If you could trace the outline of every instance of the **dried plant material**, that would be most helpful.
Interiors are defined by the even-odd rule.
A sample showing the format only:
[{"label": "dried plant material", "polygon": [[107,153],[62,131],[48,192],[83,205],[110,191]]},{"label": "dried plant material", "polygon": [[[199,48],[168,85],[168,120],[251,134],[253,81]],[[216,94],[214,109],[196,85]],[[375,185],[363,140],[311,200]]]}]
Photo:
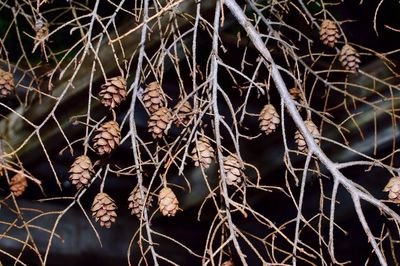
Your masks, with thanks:
[{"label": "dried plant material", "polygon": [[106,107],[110,107],[108,108],[112,109],[119,106],[122,101],[124,101],[127,95],[126,87],[126,83],[125,79],[121,76],[117,76],[107,80],[107,82],[101,86],[102,89],[99,94],[101,98],[102,96],[101,103]]},{"label": "dried plant material", "polygon": [[136,215],[137,218],[140,219],[142,218],[142,214],[144,210],[144,208],[148,209],[151,205],[153,200],[151,195],[146,196],[148,195],[148,191],[144,186],[143,189],[143,196],[146,197],[147,196],[146,204],[145,202],[145,198],[144,199],[141,195],[139,184],[132,190],[128,199],[128,205],[129,203],[128,209],[130,209],[132,215]]},{"label": "dried plant material", "polygon": [[172,190],[168,187],[165,187],[161,189],[159,193],[158,200],[159,209],[163,216],[175,216],[176,213],[179,209],[179,203],[176,196]]},{"label": "dried plant material", "polygon": [[195,141],[195,146],[191,152],[193,161],[194,161],[196,167],[201,167],[205,169],[207,169],[215,158],[215,154],[214,150],[209,141],[206,137],[199,137],[197,141]]},{"label": "dried plant material", "polygon": [[96,222],[99,222],[101,227],[110,228],[113,222],[114,224],[115,221],[117,216],[116,211],[117,207],[114,202],[113,200],[108,194],[100,192],[95,197],[91,207],[92,217],[94,217]]},{"label": "dried plant material", "polygon": [[13,74],[9,72],[1,70],[0,68],[0,99],[3,98],[7,97],[12,93],[15,91],[15,87],[14,83]]},{"label": "dried plant material", "polygon": [[244,178],[244,172],[243,174],[242,168],[238,159],[236,155],[230,155],[224,159],[223,167],[225,174],[226,179],[226,184],[231,186],[235,185],[238,186],[242,181],[243,176]]},{"label": "dried plant material", "polygon": [[25,191],[25,190],[28,185],[26,176],[22,173],[24,172],[18,172],[11,178],[9,188],[13,195],[17,197],[22,195]]},{"label": "dried plant material", "polygon": [[84,155],[77,157],[71,166],[69,172],[70,173],[69,180],[70,180],[72,184],[76,186],[76,189],[80,189],[82,187],[87,187],[90,183],[90,181],[94,172],[92,163],[89,157],[85,155]]},{"label": "dried plant material", "polygon": [[336,25],[333,21],[326,19],[321,23],[320,32],[320,39],[323,43],[323,44],[328,46],[330,47],[334,47],[340,37],[339,32]]},{"label": "dried plant material", "polygon": [[102,124],[98,130],[97,128],[96,134],[93,138],[93,147],[99,155],[110,154],[119,144],[121,139],[121,135],[119,125],[116,121],[109,121]]},{"label": "dried plant material", "polygon": [[259,126],[262,131],[267,135],[275,131],[280,122],[279,114],[278,114],[276,110],[272,104],[266,104],[260,113],[259,118]]},{"label": "dried plant material", "polygon": [[355,48],[348,44],[347,44],[342,47],[342,48],[340,52],[339,59],[345,69],[352,72],[358,72],[359,66],[360,62],[361,64],[360,56],[357,52]]},{"label": "dried plant material", "polygon": [[161,138],[165,135],[166,135],[168,130],[168,126],[171,121],[172,117],[170,112],[167,107],[162,107],[156,111],[149,117],[148,124],[148,130],[152,135],[153,139]]},{"label": "dried plant material", "polygon": [[146,89],[143,93],[143,102],[145,107],[146,107],[150,114],[152,114],[158,110],[163,107],[166,107],[166,101],[162,91],[161,88],[160,84],[156,81],[154,81],[147,85]]},{"label": "dried plant material", "polygon": [[[289,92],[292,99],[294,101],[301,105],[306,105],[306,100],[305,102],[304,95],[302,93],[301,89],[297,87],[294,87],[290,89]],[[301,108],[301,106],[297,105],[297,110],[300,110]]]},{"label": "dried plant material", "polygon": [[400,176],[394,176],[396,177],[392,177],[386,185],[383,191],[386,192],[388,192],[388,199],[393,202],[397,204],[400,204]]},{"label": "dried plant material", "polygon": [[[319,145],[320,141],[320,134],[317,126],[310,120],[305,120],[304,123],[306,127],[313,137],[316,144]],[[298,146],[298,150],[301,152],[307,153],[308,151],[307,144],[304,138],[304,137],[298,129],[295,134],[295,141]]]},{"label": "dried plant material", "polygon": [[188,101],[184,101],[177,104],[174,108],[174,113],[176,113],[175,124],[179,127],[180,125],[187,126],[189,123],[191,119],[192,107]]},{"label": "dried plant material", "polygon": [[42,42],[47,41],[49,33],[49,25],[47,21],[44,17],[41,17],[36,20],[34,29],[35,29],[36,34],[35,39],[35,45],[39,43],[44,43]]},{"label": "dried plant material", "polygon": [[221,265],[222,266],[235,266],[235,265],[232,260],[226,260],[228,261],[224,261]]}]

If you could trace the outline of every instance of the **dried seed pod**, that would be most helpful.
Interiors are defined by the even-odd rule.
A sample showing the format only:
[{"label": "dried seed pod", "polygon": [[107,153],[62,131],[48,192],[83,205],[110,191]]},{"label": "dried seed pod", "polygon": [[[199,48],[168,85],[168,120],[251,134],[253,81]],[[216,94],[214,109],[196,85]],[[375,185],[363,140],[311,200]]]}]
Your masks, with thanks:
[{"label": "dried seed pod", "polygon": [[[320,141],[320,134],[317,126],[310,120],[305,120],[304,123],[306,127],[313,137],[316,144],[319,145]],[[299,130],[297,130],[295,134],[295,142],[296,142],[298,146],[298,150],[301,152],[307,153],[308,151],[307,145],[303,135],[301,134]]]},{"label": "dried seed pod", "polygon": [[397,204],[400,204],[400,176],[396,176],[391,178],[385,187],[383,191],[386,192],[388,192],[388,199],[393,202]]},{"label": "dried seed pod", "polygon": [[361,63],[360,56],[357,52],[355,48],[348,44],[347,44],[342,47],[342,48],[340,52],[339,59],[345,69],[352,72],[357,72],[359,68],[359,64]]},{"label": "dried seed pod", "polygon": [[149,117],[148,124],[148,132],[150,132],[151,133],[153,138],[156,139],[158,138],[162,138],[165,133],[166,136],[168,129],[168,125],[170,122],[172,118],[171,114],[167,107],[162,107],[156,111]]},{"label": "dried seed pod", "polygon": [[96,134],[93,138],[93,147],[99,155],[110,154],[119,144],[121,139],[121,135],[119,125],[116,121],[109,121],[102,124],[98,130],[97,128]]},{"label": "dried seed pod", "polygon": [[215,152],[208,139],[204,137],[200,137],[195,143],[195,146],[192,151],[192,158],[195,163],[196,168],[197,167],[201,167],[205,169],[209,167],[214,159],[215,159]]},{"label": "dried seed pod", "polygon": [[240,163],[236,155],[229,155],[228,157],[224,158],[223,167],[225,173],[226,179],[226,184],[231,186],[235,185],[239,185],[242,181],[242,177],[244,176]]},{"label": "dried seed pod", "polygon": [[1,70],[0,68],[0,99],[8,96],[13,92],[15,91],[15,87],[14,83],[13,74],[9,72]]},{"label": "dried seed pod", "polygon": [[333,21],[326,19],[321,23],[320,32],[320,39],[323,43],[323,44],[328,46],[330,47],[334,47],[340,37],[339,32],[336,25]]},{"label": "dried seed pod", "polygon": [[177,114],[175,122],[176,126],[180,127],[179,126],[181,125],[186,126],[189,124],[191,118],[192,108],[189,102],[188,101],[184,101],[177,104],[174,108],[174,113],[176,113]]},{"label": "dried seed pod", "polygon": [[[153,200],[151,194],[147,196],[146,204],[144,198],[142,198],[140,191],[139,185],[137,185],[132,191],[128,199],[129,206],[127,208],[131,210],[131,214],[136,216],[139,219],[141,219],[144,208],[148,209],[151,204]],[[143,192],[145,198],[147,194],[147,189],[143,186]]]},{"label": "dried seed pod", "polygon": [[113,222],[114,223],[115,222],[117,215],[115,211],[117,208],[114,201],[113,200],[108,194],[100,192],[95,197],[91,207],[92,217],[94,217],[96,222],[99,222],[101,227],[103,227],[110,228]]},{"label": "dried seed pod", "polygon": [[91,179],[94,172],[92,163],[89,157],[85,155],[84,155],[77,157],[71,166],[69,172],[70,173],[69,180],[70,180],[72,184],[76,186],[76,189],[80,189],[83,185],[85,187],[89,185]]},{"label": "dried seed pod", "polygon": [[163,216],[175,216],[176,213],[179,209],[179,202],[176,197],[176,196],[172,190],[168,187],[165,187],[161,189],[159,193],[158,200],[159,209]]},{"label": "dried seed pod", "polygon": [[22,195],[28,185],[26,176],[22,173],[24,172],[18,172],[11,178],[9,186],[10,191],[14,194],[13,195],[17,197]]},{"label": "dried seed pod", "polygon": [[107,82],[101,86],[102,89],[99,94],[102,97],[101,102],[105,107],[110,107],[108,108],[112,109],[116,107],[119,106],[122,101],[125,100],[127,94],[126,87],[126,83],[125,79],[121,76],[117,76],[107,80]]},{"label": "dried seed pod", "polygon": [[144,106],[146,107],[150,114],[152,114],[161,108],[166,106],[166,101],[162,90],[159,83],[157,81],[153,81],[155,82],[152,82],[148,85],[143,93],[143,98]]},{"label": "dried seed pod", "polygon": [[267,135],[275,131],[280,122],[280,120],[279,115],[273,105],[269,104],[266,104],[260,113],[259,118],[259,126],[262,131],[264,131],[266,135]]}]

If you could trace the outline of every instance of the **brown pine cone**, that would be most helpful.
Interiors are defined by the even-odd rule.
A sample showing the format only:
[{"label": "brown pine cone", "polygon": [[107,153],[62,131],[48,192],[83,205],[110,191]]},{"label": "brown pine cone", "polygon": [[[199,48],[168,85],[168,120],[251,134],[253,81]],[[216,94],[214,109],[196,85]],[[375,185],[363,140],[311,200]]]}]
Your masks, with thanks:
[{"label": "brown pine cone", "polygon": [[14,92],[15,88],[13,77],[13,74],[9,72],[1,70],[0,68],[0,98],[4,98],[8,96],[13,92]]},{"label": "brown pine cone", "polygon": [[339,59],[345,69],[352,72],[357,72],[359,68],[359,65],[361,61],[360,56],[355,49],[351,45],[347,44],[342,47],[342,48],[340,52]]},{"label": "brown pine cone", "polygon": [[232,260],[228,260],[224,262],[220,265],[223,266],[234,266],[235,265]]},{"label": "brown pine cone", "polygon": [[148,124],[148,132],[151,132],[153,139],[162,138],[164,134],[166,135],[168,130],[167,127],[172,118],[171,114],[167,107],[162,107],[156,111],[149,117]]},{"label": "brown pine cone", "polygon": [[393,202],[397,204],[400,204],[400,176],[396,176],[391,178],[385,187],[383,191],[386,192],[388,192],[388,199]]},{"label": "brown pine cone", "polygon": [[[306,102],[300,88],[296,87],[294,87],[290,89],[289,92],[292,99],[293,100],[299,104],[302,105],[306,105]],[[297,110],[300,110],[301,108],[301,106],[297,105]]]},{"label": "brown pine cone", "polygon": [[333,21],[326,19],[322,22],[320,30],[320,40],[322,41],[324,45],[326,45],[330,47],[334,47],[340,37],[339,32],[336,25]]},{"label": "brown pine cone", "polygon": [[269,104],[266,104],[260,113],[259,118],[259,126],[262,131],[264,131],[266,135],[267,135],[275,131],[280,122],[280,120],[279,115],[273,105]]},{"label": "brown pine cone", "polygon": [[[303,121],[305,122],[306,127],[313,137],[316,144],[319,145],[320,141],[320,134],[317,126],[310,120]],[[307,145],[305,140],[303,136],[298,129],[295,134],[295,142],[296,142],[298,146],[298,150],[301,152],[307,153],[308,151]]]},{"label": "brown pine cone", "polygon": [[72,184],[76,186],[76,189],[80,189],[82,186],[86,187],[89,185],[92,175],[94,172],[92,163],[89,157],[85,155],[84,155],[77,157],[71,166],[69,172],[70,173],[69,180],[70,180]]},{"label": "brown pine cone", "polygon": [[166,106],[166,101],[162,91],[160,85],[156,80],[148,85],[143,93],[143,98],[144,106],[146,107],[150,114],[152,114],[161,108]]},{"label": "brown pine cone", "polygon": [[[174,108],[174,113],[178,114],[177,115],[175,122],[176,126],[179,127],[180,125],[187,126],[189,123],[191,119],[192,108],[189,102],[187,101],[183,102],[182,104],[182,102],[178,103]],[[179,107],[179,111],[178,109]]]},{"label": "brown pine cone", "polygon": [[179,209],[179,202],[176,197],[176,196],[172,190],[168,187],[165,187],[161,189],[159,193],[158,200],[159,209],[163,216],[175,216],[176,213]]},{"label": "brown pine cone", "polygon": [[119,125],[116,121],[109,121],[102,124],[99,129],[95,130],[97,134],[93,137],[93,147],[99,155],[110,154],[119,144],[121,139],[121,135]]},{"label": "brown pine cone", "polygon": [[129,204],[128,209],[130,209],[132,215],[136,215],[137,218],[140,219],[142,218],[142,214],[145,207],[146,205],[146,209],[148,209],[151,204],[153,200],[151,195],[147,195],[148,193],[146,188],[144,186],[143,189],[144,197],[148,196],[147,197],[146,203],[145,205],[145,200],[142,197],[140,192],[139,185],[137,185],[132,191],[129,196],[128,201]]},{"label": "brown pine cone", "polygon": [[46,19],[42,17],[41,17],[36,20],[34,29],[35,29],[36,34],[34,43],[36,44],[47,40],[49,32],[49,27],[48,23]]},{"label": "brown pine cone", "polygon": [[114,223],[115,222],[117,215],[115,211],[117,208],[113,200],[108,194],[100,192],[95,197],[91,207],[92,217],[94,217],[96,222],[99,222],[101,227],[103,227],[110,228],[113,222]]},{"label": "brown pine cone", "polygon": [[223,168],[225,173],[226,179],[226,184],[231,186],[235,185],[239,185],[242,181],[242,178],[244,174],[242,170],[241,171],[241,166],[239,161],[236,156],[237,155],[230,155],[224,159]]},{"label": "brown pine cone", "polygon": [[201,167],[205,169],[207,169],[215,158],[215,155],[214,150],[210,143],[208,139],[204,137],[200,137],[195,143],[195,146],[192,151],[192,158],[195,163],[196,168],[197,167]]},{"label": "brown pine cone", "polygon": [[28,186],[27,179],[23,173],[24,172],[18,172],[11,178],[9,186],[10,191],[14,194],[15,197],[21,196],[24,192],[27,186]]},{"label": "brown pine cone", "polygon": [[122,101],[125,100],[127,94],[126,87],[126,83],[125,79],[121,76],[117,76],[107,80],[107,82],[101,86],[102,89],[99,94],[102,97],[101,102],[105,107],[110,107],[108,108],[112,109],[116,107],[119,106]]}]

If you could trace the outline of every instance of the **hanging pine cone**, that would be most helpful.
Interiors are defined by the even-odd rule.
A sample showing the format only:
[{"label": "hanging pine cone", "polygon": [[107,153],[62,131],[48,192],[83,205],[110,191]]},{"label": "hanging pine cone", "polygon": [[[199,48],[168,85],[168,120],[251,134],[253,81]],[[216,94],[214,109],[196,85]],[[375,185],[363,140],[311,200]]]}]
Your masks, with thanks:
[{"label": "hanging pine cone", "polygon": [[223,166],[226,178],[226,184],[231,186],[234,185],[238,185],[242,182],[242,178],[244,174],[242,170],[241,171],[241,166],[239,161],[235,155],[230,155],[224,159]]},{"label": "hanging pine cone", "polygon": [[76,186],[76,189],[80,189],[82,186],[86,187],[90,184],[91,177],[94,172],[92,163],[89,157],[85,155],[84,155],[77,157],[71,166],[69,172],[70,173],[69,180],[70,180],[72,184]]},{"label": "hanging pine cone", "polygon": [[326,19],[322,22],[320,30],[320,40],[322,41],[324,45],[326,45],[330,47],[334,47],[340,37],[339,32],[336,25],[333,21]]},{"label": "hanging pine cone", "polygon": [[186,126],[190,123],[191,118],[190,114],[192,113],[192,108],[189,102],[187,101],[183,102],[182,104],[182,102],[178,103],[174,108],[174,113],[178,114],[177,115],[175,122],[176,126],[180,127],[179,126],[181,125]]},{"label": "hanging pine cone", "polygon": [[204,137],[200,137],[195,143],[195,146],[192,151],[192,158],[195,163],[196,168],[197,167],[201,167],[205,169],[207,169],[215,158],[215,155],[214,150],[210,143],[208,139]]},{"label": "hanging pine cone", "polygon": [[166,106],[166,101],[162,91],[160,85],[156,80],[148,85],[143,93],[143,98],[144,106],[146,107],[150,114],[152,114],[161,108]]},{"label": "hanging pine cone", "polygon": [[28,186],[27,179],[23,173],[24,172],[19,172],[16,174],[11,178],[9,188],[13,195],[17,197],[22,195],[24,192],[27,186]]},{"label": "hanging pine cone", "polygon": [[391,178],[385,187],[383,191],[385,192],[389,192],[388,195],[388,199],[393,202],[397,204],[400,204],[400,176],[396,176]]},{"label": "hanging pine cone", "polygon": [[93,138],[93,147],[99,155],[110,154],[119,144],[121,139],[121,135],[119,125],[116,121],[109,121],[102,124],[99,129],[97,129],[96,133],[97,133]]},{"label": "hanging pine cone", "polygon": [[224,262],[220,265],[223,266],[234,266],[235,265],[232,260],[228,260]]},{"label": "hanging pine cone", "polygon": [[180,209],[178,205],[179,203],[173,191],[168,187],[163,187],[159,193],[158,200],[159,209],[163,216],[175,216],[176,212]]},{"label": "hanging pine cone", "polygon": [[36,34],[34,43],[36,44],[47,40],[49,32],[49,27],[48,23],[46,19],[42,17],[41,17],[36,20],[34,29],[35,29]]},{"label": "hanging pine cone", "polygon": [[[145,201],[142,197],[140,192],[139,185],[137,185],[132,191],[128,199],[129,206],[127,207],[131,210],[131,214],[136,216],[139,219],[141,219],[143,210],[144,210],[146,204],[146,206],[147,210],[151,204],[153,200],[151,195],[149,195],[148,194],[146,203],[145,205]],[[145,198],[147,194],[147,189],[143,186],[143,192]]]},{"label": "hanging pine cone", "polygon": [[100,192],[95,197],[91,207],[92,217],[94,217],[96,222],[99,222],[101,227],[103,227],[110,228],[113,222],[114,223],[115,222],[117,215],[115,211],[117,208],[113,200],[108,194]]},{"label": "hanging pine cone", "polygon": [[[307,121],[304,121],[306,127],[313,137],[316,144],[319,145],[320,141],[320,134],[317,126],[310,120],[305,120]],[[307,153],[308,151],[307,145],[305,140],[303,136],[298,129],[295,134],[295,142],[296,142],[298,146],[298,150],[301,152]]]},{"label": "hanging pine cone", "polygon": [[9,72],[3,71],[1,68],[0,70],[0,98],[4,98],[8,96],[13,92],[14,92],[15,88],[13,77],[13,74]]},{"label": "hanging pine cone", "polygon": [[260,113],[259,118],[259,126],[262,131],[264,131],[266,135],[267,135],[275,131],[280,122],[280,120],[279,115],[273,105],[269,104],[266,104]]},{"label": "hanging pine cone", "polygon": [[126,83],[125,79],[121,76],[117,76],[107,80],[107,82],[101,86],[102,89],[99,94],[102,97],[101,102],[105,107],[109,107],[111,109],[115,108],[115,107],[119,106],[122,101],[125,100],[127,94],[126,87]]},{"label": "hanging pine cone", "polygon": [[340,52],[339,59],[345,69],[352,72],[357,72],[359,68],[359,65],[361,61],[360,56],[355,49],[351,45],[347,44],[342,47],[342,48]]},{"label": "hanging pine cone", "polygon": [[[293,100],[299,104],[302,105],[306,105],[306,102],[300,88],[296,87],[292,87],[294,88],[289,89],[289,92],[292,100]],[[301,106],[297,105],[297,110],[300,110],[301,108]]]},{"label": "hanging pine cone", "polygon": [[162,107],[156,111],[149,117],[148,124],[148,131],[152,134],[153,139],[162,138],[165,133],[166,136],[168,128],[167,127],[172,118],[171,114],[167,107]]}]

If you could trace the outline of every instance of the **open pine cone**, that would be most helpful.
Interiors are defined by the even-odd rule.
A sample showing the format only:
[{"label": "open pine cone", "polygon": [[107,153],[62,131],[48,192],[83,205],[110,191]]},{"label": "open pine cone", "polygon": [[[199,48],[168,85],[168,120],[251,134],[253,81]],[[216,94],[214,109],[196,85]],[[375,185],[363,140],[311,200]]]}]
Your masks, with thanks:
[{"label": "open pine cone", "polygon": [[242,177],[244,176],[240,163],[238,159],[235,155],[229,155],[228,157],[224,158],[223,167],[225,173],[226,179],[226,184],[231,186],[235,185],[239,185],[242,181]]},{"label": "open pine cone", "polygon": [[100,192],[95,197],[91,207],[92,217],[94,217],[96,222],[99,222],[101,227],[103,227],[110,228],[113,222],[114,223],[115,222],[117,215],[115,211],[117,208],[113,200],[108,194]]},{"label": "open pine cone", "polygon": [[205,169],[209,167],[214,159],[215,159],[215,155],[214,150],[210,143],[208,139],[204,137],[201,137],[195,142],[195,146],[191,152],[193,161],[194,161],[196,167],[201,167]]},{"label": "open pine cone", "polygon": [[160,85],[157,81],[154,81],[147,85],[144,92],[143,93],[143,102],[145,107],[146,107],[150,114],[152,114],[161,108],[166,106],[166,101],[162,91]]},{"label": "open pine cone", "polygon": [[[307,120],[305,121],[304,122],[306,126],[306,127],[313,137],[317,145],[320,143],[320,134],[317,126],[310,120]],[[299,130],[295,132],[295,142],[296,142],[298,146],[298,150],[301,152],[307,153],[308,151],[307,145],[303,135],[301,134]]]},{"label": "open pine cone", "polygon": [[400,176],[396,176],[391,178],[385,187],[383,191],[386,192],[388,192],[388,199],[393,202],[397,204],[400,204]]},{"label": "open pine cone", "polygon": [[[289,89],[289,92],[292,99],[293,100],[299,104],[302,105],[306,105],[306,102],[300,88],[296,87],[292,87],[294,88]],[[302,106],[297,105],[297,110],[300,111],[301,107]]]},{"label": "open pine cone", "polygon": [[28,186],[27,179],[23,173],[24,172],[18,172],[11,178],[9,186],[10,191],[17,197],[22,195],[24,192],[27,186]]},{"label": "open pine cone", "polygon": [[125,79],[121,76],[117,76],[107,80],[107,82],[101,86],[102,89],[99,94],[102,97],[101,102],[105,107],[109,107],[111,109],[115,108],[115,107],[119,106],[122,101],[125,100],[127,94],[126,87],[126,83]]},{"label": "open pine cone", "polygon": [[[151,194],[147,196],[146,204],[144,198],[142,198],[139,187],[139,185],[137,185],[132,191],[128,199],[129,206],[127,208],[131,210],[131,214],[136,216],[139,219],[141,219],[144,208],[148,209],[148,207],[152,205],[151,204],[153,200]],[[147,189],[143,187],[143,192],[145,198],[147,194]]]},{"label": "open pine cone", "polygon": [[121,135],[119,125],[116,121],[109,121],[102,124],[99,129],[97,129],[96,133],[97,133],[93,138],[93,147],[99,155],[110,154],[119,144],[121,139]]},{"label": "open pine cone", "polygon": [[48,39],[49,31],[49,25],[46,19],[42,17],[41,17],[36,20],[34,29],[35,29],[36,34],[35,39],[35,44],[46,41]]},{"label": "open pine cone", "polygon": [[162,107],[156,111],[149,117],[148,124],[148,132],[151,132],[153,139],[162,138],[165,133],[166,136],[168,128],[167,127],[172,118],[171,114],[167,107]]},{"label": "open pine cone", "polygon": [[89,157],[85,155],[84,155],[77,157],[71,166],[69,172],[70,174],[69,179],[71,183],[75,185],[77,189],[79,189],[83,186],[88,186],[90,182],[92,175],[94,172],[92,163]]},{"label": "open pine cone", "polygon": [[359,68],[359,64],[361,63],[360,56],[357,52],[355,48],[348,44],[347,44],[342,47],[342,48],[340,52],[339,59],[345,69],[352,72],[357,72]]},{"label": "open pine cone", "polygon": [[222,266],[234,266],[235,265],[232,260],[228,260],[224,261],[221,265]]},{"label": "open pine cone", "polygon": [[175,124],[179,127],[180,125],[187,126],[189,123],[191,119],[190,113],[191,115],[192,111],[192,108],[189,102],[187,101],[183,102],[181,102],[177,104],[174,108],[174,112],[178,113],[177,114],[177,116],[175,120]]},{"label": "open pine cone", "polygon": [[324,43],[322,44],[326,45],[330,47],[334,47],[340,37],[339,32],[336,25],[333,21],[326,19],[322,22],[320,30],[320,40]]},{"label": "open pine cone", "polygon": [[13,77],[13,74],[9,72],[1,70],[0,68],[0,98],[4,98],[8,96],[13,92],[14,92],[15,88]]},{"label": "open pine cone", "polygon": [[267,135],[275,131],[280,122],[279,114],[277,112],[273,105],[269,104],[266,104],[260,113],[259,118],[259,126],[262,131]]},{"label": "open pine cone", "polygon": [[179,202],[176,197],[176,196],[172,190],[168,187],[165,187],[160,190],[158,198],[159,209],[163,216],[175,216],[176,213],[179,209]]}]

